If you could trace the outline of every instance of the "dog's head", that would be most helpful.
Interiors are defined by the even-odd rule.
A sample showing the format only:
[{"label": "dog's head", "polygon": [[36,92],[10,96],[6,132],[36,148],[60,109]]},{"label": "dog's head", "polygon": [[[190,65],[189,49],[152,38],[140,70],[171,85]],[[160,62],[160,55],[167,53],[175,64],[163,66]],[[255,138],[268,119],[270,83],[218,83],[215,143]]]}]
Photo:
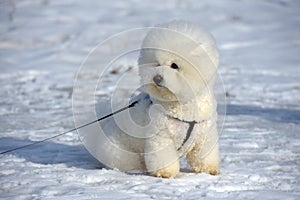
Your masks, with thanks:
[{"label": "dog's head", "polygon": [[200,94],[203,89],[209,87],[213,84],[215,75],[219,60],[219,55],[213,38],[207,31],[187,22],[179,21],[174,21],[169,23],[160,25],[150,30],[143,41],[142,48],[139,59],[139,72],[142,84],[145,92],[150,94],[151,97],[159,100],[168,101],[186,101]]}]

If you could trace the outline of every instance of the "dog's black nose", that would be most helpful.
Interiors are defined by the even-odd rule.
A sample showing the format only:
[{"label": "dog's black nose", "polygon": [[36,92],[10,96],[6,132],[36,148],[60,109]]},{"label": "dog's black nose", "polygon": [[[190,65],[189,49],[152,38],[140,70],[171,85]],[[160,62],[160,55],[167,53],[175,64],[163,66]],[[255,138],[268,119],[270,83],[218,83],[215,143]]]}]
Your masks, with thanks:
[{"label": "dog's black nose", "polygon": [[158,86],[161,86],[161,81],[162,83],[163,77],[161,75],[157,75],[153,77],[153,79],[154,83]]}]

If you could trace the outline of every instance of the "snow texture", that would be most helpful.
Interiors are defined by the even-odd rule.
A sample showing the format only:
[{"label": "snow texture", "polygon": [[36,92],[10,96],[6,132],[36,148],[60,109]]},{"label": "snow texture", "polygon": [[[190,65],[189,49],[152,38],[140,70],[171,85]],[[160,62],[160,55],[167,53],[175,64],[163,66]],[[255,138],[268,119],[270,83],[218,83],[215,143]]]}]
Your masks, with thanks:
[{"label": "snow texture", "polygon": [[[0,152],[49,137],[74,127],[72,115],[72,89],[74,80],[81,63],[93,47],[111,35],[133,28],[150,26],[174,19],[188,20],[206,27],[215,37],[221,53],[220,73],[225,84],[227,100],[227,116],[220,138],[221,166],[221,174],[217,176],[192,173],[183,159],[182,166],[178,179],[157,178],[134,172],[130,173],[123,173],[117,170],[104,168],[85,150],[75,132],[35,146],[6,154],[0,157],[0,199],[154,199],[220,199],[300,199],[300,193],[300,28],[300,0],[233,0],[221,1],[213,0],[193,1],[189,0],[163,1],[154,0],[141,2],[134,0],[125,1],[33,0],[16,1],[12,0],[1,0],[0,6]],[[104,89],[96,92],[99,99],[109,95],[114,88],[114,82],[120,74],[134,66],[135,62],[129,59],[121,62],[115,70],[105,76]]]}]

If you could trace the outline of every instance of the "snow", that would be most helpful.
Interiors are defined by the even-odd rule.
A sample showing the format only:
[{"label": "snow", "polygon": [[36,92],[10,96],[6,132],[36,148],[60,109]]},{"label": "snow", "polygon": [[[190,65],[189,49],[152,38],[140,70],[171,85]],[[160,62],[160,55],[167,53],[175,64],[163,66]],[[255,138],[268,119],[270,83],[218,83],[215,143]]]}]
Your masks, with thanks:
[{"label": "snow", "polygon": [[[35,146],[6,154],[0,157],[0,199],[152,199],[197,199],[201,198],[212,199],[224,198],[229,199],[300,199],[300,193],[300,56],[299,0],[265,0],[257,1],[241,0],[213,1],[209,0],[197,1],[146,1],[140,2],[135,0],[123,1],[70,1],[26,0],[22,1],[4,0],[0,3],[0,138],[0,151],[2,151],[49,137],[74,127],[71,98],[74,79],[81,63],[95,45],[112,35],[129,29],[149,26],[173,19],[186,19],[206,27],[216,38],[221,54],[220,73],[226,88],[227,104],[227,115],[220,138],[221,157],[222,161],[221,174],[217,176],[191,173],[184,159],[179,177],[172,179],[157,178],[141,174],[137,172],[124,173],[114,169],[106,169],[90,156],[81,144],[75,132]],[[103,98],[113,91],[118,75],[131,72],[124,72],[135,63],[130,60],[120,61],[121,70],[116,74],[107,74],[104,81],[105,89],[96,92],[98,99]],[[127,83],[129,88],[133,83]],[[94,76],[90,74],[87,78]]]}]

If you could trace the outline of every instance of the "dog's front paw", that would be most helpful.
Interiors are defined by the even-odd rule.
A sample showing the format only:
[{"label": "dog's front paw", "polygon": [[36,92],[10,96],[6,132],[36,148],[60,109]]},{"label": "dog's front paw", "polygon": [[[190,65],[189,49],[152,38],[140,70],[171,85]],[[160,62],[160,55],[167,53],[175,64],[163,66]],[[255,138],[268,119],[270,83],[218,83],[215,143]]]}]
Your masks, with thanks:
[{"label": "dog's front paw", "polygon": [[203,164],[199,167],[192,167],[195,172],[198,173],[205,173],[213,175],[218,175],[220,172],[219,165],[207,164]]},{"label": "dog's front paw", "polygon": [[179,167],[179,162],[177,161],[172,164],[164,168],[163,168],[151,173],[151,175],[158,177],[166,178],[175,177],[176,177],[179,172],[180,166]]},{"label": "dog's front paw", "polygon": [[200,155],[196,152],[192,151],[187,154],[187,160],[194,172],[199,173],[205,173],[213,175],[218,175],[220,172],[220,164],[218,148],[216,147],[209,153],[211,154],[206,155],[205,158],[201,159],[199,159]]}]

